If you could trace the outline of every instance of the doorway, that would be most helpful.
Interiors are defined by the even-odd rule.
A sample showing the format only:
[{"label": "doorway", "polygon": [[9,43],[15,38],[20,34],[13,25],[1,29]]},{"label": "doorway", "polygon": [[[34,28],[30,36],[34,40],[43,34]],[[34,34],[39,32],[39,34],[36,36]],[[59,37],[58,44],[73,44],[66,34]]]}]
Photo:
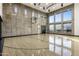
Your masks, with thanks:
[{"label": "doorway", "polygon": [[43,25],[41,27],[41,33],[44,34],[46,33],[46,27],[47,26]]}]

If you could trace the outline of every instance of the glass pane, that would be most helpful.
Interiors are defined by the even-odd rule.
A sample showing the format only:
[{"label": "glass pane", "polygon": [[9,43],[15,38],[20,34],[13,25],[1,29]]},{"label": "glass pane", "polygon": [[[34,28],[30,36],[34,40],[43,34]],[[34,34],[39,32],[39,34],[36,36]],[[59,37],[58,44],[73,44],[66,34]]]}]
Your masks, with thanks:
[{"label": "glass pane", "polygon": [[56,15],[55,16],[55,22],[61,22],[61,13]]},{"label": "glass pane", "polygon": [[71,32],[72,26],[72,24],[70,23],[66,24],[64,24],[64,31]]},{"label": "glass pane", "polygon": [[61,31],[62,26],[60,25],[62,24],[56,24],[56,31]]},{"label": "glass pane", "polygon": [[63,13],[63,21],[67,21],[72,20],[72,11],[70,10]]},{"label": "glass pane", "polygon": [[49,23],[54,23],[54,16],[49,16]]},{"label": "glass pane", "polygon": [[49,25],[49,31],[52,32],[54,31],[54,25]]}]

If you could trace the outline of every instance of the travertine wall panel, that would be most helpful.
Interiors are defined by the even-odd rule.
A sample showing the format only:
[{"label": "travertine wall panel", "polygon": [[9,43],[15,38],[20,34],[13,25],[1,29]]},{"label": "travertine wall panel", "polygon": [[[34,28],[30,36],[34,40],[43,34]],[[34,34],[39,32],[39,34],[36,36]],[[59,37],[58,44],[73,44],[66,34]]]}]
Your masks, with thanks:
[{"label": "travertine wall panel", "polygon": [[[46,17],[46,14],[43,13],[39,11],[33,9],[21,4],[17,4],[19,3],[15,4],[5,3],[3,5],[3,22],[2,29],[3,27],[2,33],[4,34],[1,34],[5,37],[6,36],[13,36],[22,35],[33,34],[37,34],[41,33],[41,25],[46,25],[46,19],[41,18],[41,16],[41,15]],[[32,13],[34,10],[34,17],[36,17],[37,18],[35,23],[32,23]],[[14,8],[17,7],[17,12],[16,14]],[[25,15],[25,10],[27,10],[27,15]],[[39,13],[40,15],[40,16],[38,15]]]}]

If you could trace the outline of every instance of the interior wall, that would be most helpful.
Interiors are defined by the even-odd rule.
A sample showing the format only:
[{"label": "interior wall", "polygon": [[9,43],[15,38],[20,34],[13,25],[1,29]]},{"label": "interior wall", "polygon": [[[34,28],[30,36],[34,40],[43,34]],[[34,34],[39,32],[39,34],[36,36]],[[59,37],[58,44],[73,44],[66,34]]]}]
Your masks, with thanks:
[{"label": "interior wall", "polygon": [[[46,25],[47,17],[46,19],[47,15],[46,14],[36,10],[28,7],[22,4],[17,3],[17,4],[4,3],[3,6],[3,22],[2,27],[3,31],[2,29],[2,35],[3,37],[8,36],[14,36],[21,35],[34,34],[40,34],[41,32],[41,27],[42,25]],[[37,17],[36,23],[32,23],[32,11],[35,11],[35,17]],[[14,9],[15,5],[18,9],[18,10],[17,14],[14,13]],[[27,11],[27,15],[24,14],[24,10],[26,9]],[[40,14],[39,18],[38,15],[38,14]],[[43,18],[41,17],[44,16]]]},{"label": "interior wall", "polygon": [[75,3],[77,4],[74,4],[74,35],[78,35],[79,37],[79,3]]},{"label": "interior wall", "polygon": [[0,16],[2,16],[2,3],[0,3]]},{"label": "interior wall", "polygon": [[0,3],[0,15],[2,18],[2,3]]}]

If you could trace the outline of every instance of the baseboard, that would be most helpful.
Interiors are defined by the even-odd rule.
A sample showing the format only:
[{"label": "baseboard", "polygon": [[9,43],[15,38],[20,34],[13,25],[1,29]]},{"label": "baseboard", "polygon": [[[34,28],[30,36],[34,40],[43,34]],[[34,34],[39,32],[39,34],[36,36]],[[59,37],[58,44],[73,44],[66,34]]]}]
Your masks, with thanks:
[{"label": "baseboard", "polygon": [[[10,36],[6,36],[1,38],[8,38],[17,37],[26,36],[37,35],[43,34],[41,33],[39,34],[30,34],[22,35]],[[61,35],[68,36],[72,36],[79,37],[79,35],[75,35],[65,34],[53,33],[47,33],[45,34],[50,34]]]},{"label": "baseboard", "polygon": [[10,36],[6,36],[1,38],[8,38],[17,37],[26,36],[35,35],[39,35],[37,34],[24,34],[26,35],[22,35]]}]

